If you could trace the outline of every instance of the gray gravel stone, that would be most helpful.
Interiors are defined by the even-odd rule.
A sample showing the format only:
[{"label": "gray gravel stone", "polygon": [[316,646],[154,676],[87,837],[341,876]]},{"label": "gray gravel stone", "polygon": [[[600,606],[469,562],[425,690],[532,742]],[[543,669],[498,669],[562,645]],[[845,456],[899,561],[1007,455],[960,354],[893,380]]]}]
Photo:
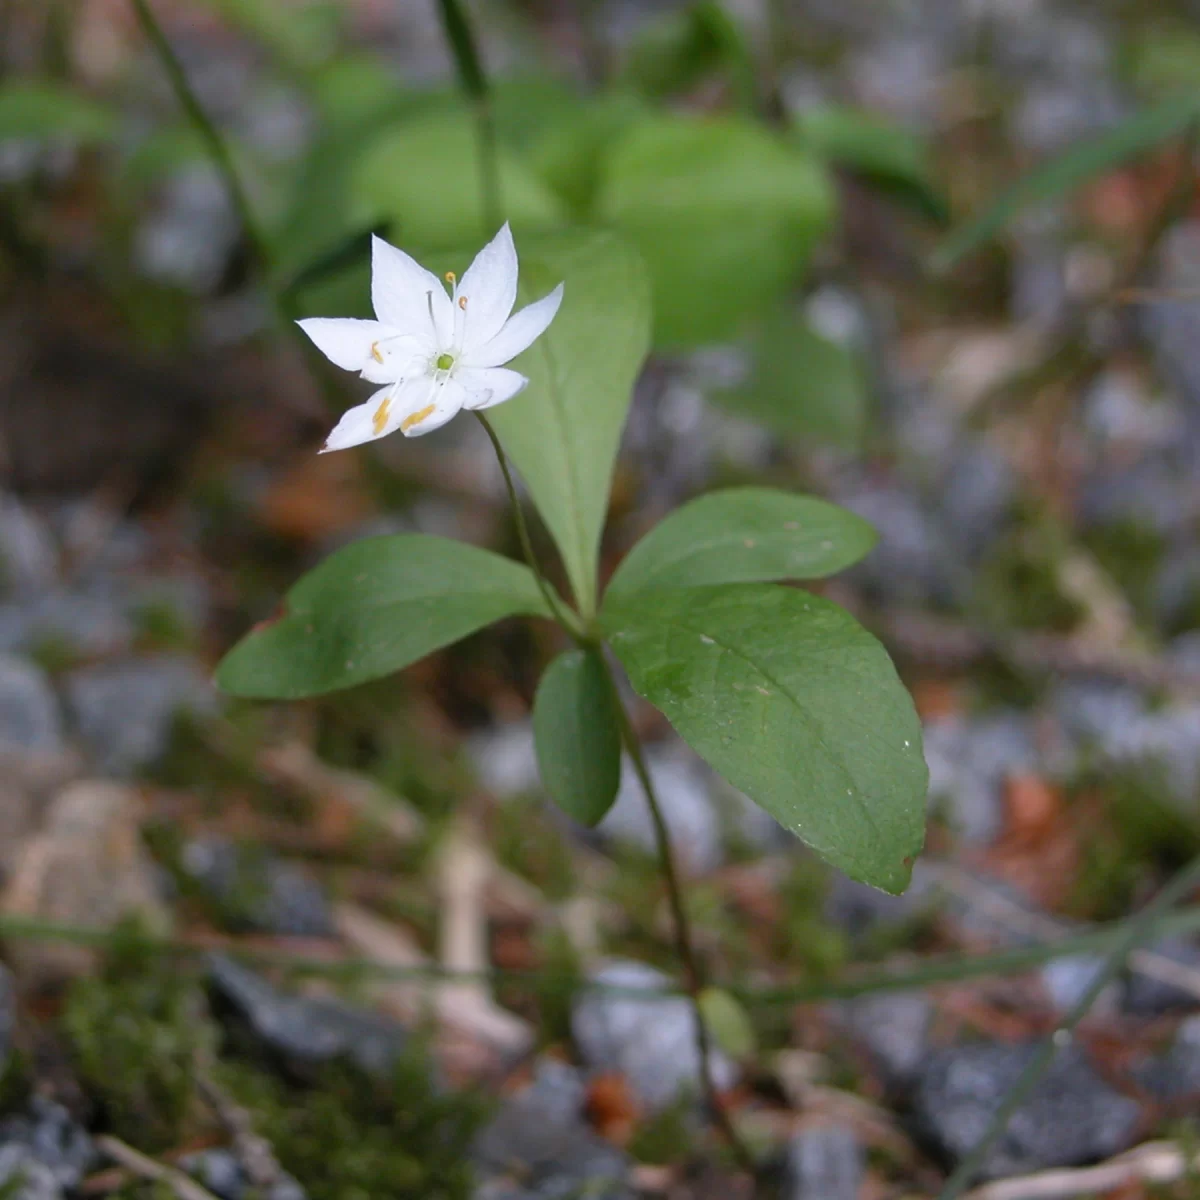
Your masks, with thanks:
[{"label": "gray gravel stone", "polygon": [[45,592],[53,586],[58,570],[58,553],[49,526],[13,496],[0,496],[0,591],[12,595],[31,595]]},{"label": "gray gravel stone", "polygon": [[258,974],[222,955],[210,957],[209,976],[218,1014],[249,1031],[258,1043],[301,1075],[331,1061],[348,1060],[369,1074],[384,1074],[392,1067],[408,1041],[404,1028],[382,1016],[332,999],[283,994]]},{"label": "gray gravel stone", "polygon": [[19,1143],[0,1144],[0,1193],[8,1200],[60,1200],[64,1193],[52,1170],[39,1160],[29,1147]]},{"label": "gray gravel stone", "polygon": [[[1041,968],[1041,979],[1053,1005],[1059,1012],[1067,1012],[1076,1006],[1106,967],[1108,961],[1100,955],[1076,955],[1053,960]],[[1119,1005],[1122,998],[1122,987],[1115,980],[1104,988],[1092,1006],[1092,1013],[1112,1013]]]},{"label": "gray gravel stone", "polygon": [[865,1173],[865,1157],[863,1149],[853,1131],[840,1124],[805,1129],[793,1138],[788,1148],[786,1190],[787,1200],[858,1200]]},{"label": "gray gravel stone", "polygon": [[1160,1102],[1171,1104],[1200,1097],[1200,1016],[1192,1016],[1181,1024],[1169,1049],[1166,1053],[1146,1064],[1136,1073],[1139,1083]]},{"label": "gray gravel stone", "polygon": [[69,673],[66,683],[69,707],[80,734],[106,771],[123,775],[152,762],[165,751],[175,717],[183,710],[201,713],[211,711],[216,703],[210,682],[190,658],[174,654],[137,656],[120,662],[87,667]]},{"label": "gray gravel stone", "polygon": [[[1071,1046],[1061,1052],[1027,1101],[1016,1111],[1005,1132],[986,1159],[981,1175],[988,1179],[1059,1166],[1070,1166],[1107,1158],[1127,1148],[1136,1134],[1141,1110],[1136,1102],[1112,1088],[1097,1074],[1079,1048]],[[957,1162],[971,1151],[1038,1048],[1035,1044],[1016,1045],[975,1043],[936,1051],[927,1057],[913,1091],[913,1117],[922,1134],[948,1159]]]},{"label": "gray gravel stone", "polygon": [[28,1112],[0,1121],[0,1146],[18,1145],[25,1148],[50,1174],[58,1186],[65,1191],[71,1191],[78,1186],[96,1158],[95,1148],[89,1135],[71,1116],[63,1106],[42,1096],[35,1096],[29,1102]]},{"label": "gray gravel stone", "polygon": [[894,1087],[908,1084],[926,1056],[928,1034],[933,1016],[933,1005],[927,994],[917,991],[867,995],[847,1002],[838,1009],[842,1021],[851,1034],[865,1045],[880,1068],[889,1086]]},{"label": "gray gravel stone", "polygon": [[211,836],[193,839],[185,845],[182,855],[182,869],[217,902],[236,910],[236,919],[232,923],[237,929],[292,937],[320,937],[333,935],[333,921],[326,894],[318,882],[298,867],[258,853],[245,853],[226,838]]},{"label": "gray gravel stone", "polygon": [[927,724],[924,734],[925,755],[930,771],[929,797],[935,805],[941,802],[951,825],[963,842],[972,845],[987,844],[997,836],[1003,824],[1002,790],[1006,777],[1038,769],[1038,755],[1030,719],[1021,712],[1001,712],[976,721],[955,717]]},{"label": "gray gravel stone", "polygon": [[60,645],[80,656],[95,657],[123,652],[133,643],[133,626],[120,600],[110,594],[54,589],[33,599],[28,597],[0,604],[0,650],[12,652],[32,650],[49,643]]},{"label": "gray gravel stone", "polygon": [[249,1191],[254,1200],[305,1200],[306,1192],[292,1176],[284,1173],[265,1191],[253,1189],[237,1157],[227,1149],[209,1149],[185,1156],[180,1161],[180,1167],[221,1200],[243,1200]]},{"label": "gray gravel stone", "polygon": [[[684,996],[652,994],[668,985],[667,977],[648,965],[633,961],[611,960],[592,975],[593,980],[609,989],[645,990],[645,996],[619,990],[585,989],[572,1012],[572,1033],[584,1061],[592,1070],[623,1072],[644,1108],[654,1112],[669,1106],[682,1092],[700,1092],[699,1064],[691,1005]],[[737,1077],[736,1065],[719,1052],[712,1063],[718,1087],[730,1087]]]},{"label": "gray gravel stone", "polygon": [[[1194,1010],[1200,1004],[1194,994],[1166,981],[1159,980],[1134,971],[1130,976],[1125,992],[1125,1006],[1128,1011],[1139,1016],[1159,1016],[1167,1013]],[[1195,971],[1200,969],[1200,947],[1182,938],[1170,938],[1148,947],[1155,953]]]},{"label": "gray gravel stone", "polygon": [[625,1153],[597,1136],[582,1120],[580,1112],[585,1085],[577,1072],[564,1064],[542,1060],[533,1083],[506,1101],[497,1115],[478,1135],[472,1156],[486,1180],[476,1194],[478,1200],[569,1200],[581,1196],[603,1200],[632,1200],[634,1193],[625,1181],[631,1165]]},{"label": "gray gravel stone", "polygon": [[40,668],[23,659],[0,655],[0,748],[48,754],[58,753],[63,747],[62,721],[58,702],[47,676]]}]

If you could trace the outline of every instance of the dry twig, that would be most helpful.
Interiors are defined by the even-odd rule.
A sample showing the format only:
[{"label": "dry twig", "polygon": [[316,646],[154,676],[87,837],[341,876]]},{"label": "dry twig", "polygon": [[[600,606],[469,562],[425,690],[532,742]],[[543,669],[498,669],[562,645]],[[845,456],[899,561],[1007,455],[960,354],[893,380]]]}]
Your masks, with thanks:
[{"label": "dry twig", "polygon": [[135,1149],[119,1139],[108,1135],[101,1135],[96,1138],[96,1145],[110,1158],[138,1177],[168,1185],[180,1200],[218,1200],[213,1194],[183,1172],[159,1162]]}]

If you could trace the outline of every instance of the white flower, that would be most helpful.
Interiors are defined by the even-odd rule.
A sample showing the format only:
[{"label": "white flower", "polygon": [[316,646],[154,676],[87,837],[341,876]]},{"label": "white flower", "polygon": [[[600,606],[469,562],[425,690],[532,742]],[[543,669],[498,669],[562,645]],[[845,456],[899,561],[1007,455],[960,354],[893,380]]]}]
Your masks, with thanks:
[{"label": "white flower", "polygon": [[372,242],[372,302],[378,320],[310,319],[297,322],[319,349],[340,368],[358,371],[367,381],[385,385],[365,403],[347,411],[327,439],[322,452],[347,448],[400,431],[409,437],[429,433],[451,420],[461,409],[480,410],[515,397],[529,382],[524,375],[503,367],[545,331],[558,311],[564,287],[561,283],[546,296],[512,315],[517,292],[518,261],[507,222],[470,265],[460,282],[449,272],[450,295],[440,280],[405,253],[377,237]]}]

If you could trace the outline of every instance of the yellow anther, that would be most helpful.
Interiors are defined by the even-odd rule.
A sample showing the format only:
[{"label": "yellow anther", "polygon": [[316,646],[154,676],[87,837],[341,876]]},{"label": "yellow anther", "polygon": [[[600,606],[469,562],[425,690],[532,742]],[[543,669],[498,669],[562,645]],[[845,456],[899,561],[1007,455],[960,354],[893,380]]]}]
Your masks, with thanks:
[{"label": "yellow anther", "polygon": [[453,285],[457,282],[457,277],[455,272],[451,271],[447,271],[444,277],[447,282]]},{"label": "yellow anther", "polygon": [[460,296],[458,300],[458,304],[461,310],[465,310],[467,307],[467,296]]},{"label": "yellow anther", "polygon": [[383,364],[384,360],[379,348],[379,342],[373,342],[371,348],[371,355],[378,363]]},{"label": "yellow anther", "polygon": [[374,414],[373,421],[374,432],[377,436],[381,434],[387,422],[390,408],[390,397],[385,397]]},{"label": "yellow anther", "polygon": [[403,420],[401,424],[401,431],[405,432],[424,421],[434,412],[436,405],[430,404],[424,408],[410,415]]}]

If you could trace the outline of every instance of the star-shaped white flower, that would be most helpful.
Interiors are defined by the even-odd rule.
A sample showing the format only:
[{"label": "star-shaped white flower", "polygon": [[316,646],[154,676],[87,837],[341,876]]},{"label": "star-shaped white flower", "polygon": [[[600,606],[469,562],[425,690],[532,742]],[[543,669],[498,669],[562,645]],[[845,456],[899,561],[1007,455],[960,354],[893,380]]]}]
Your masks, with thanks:
[{"label": "star-shaped white flower", "polygon": [[479,253],[460,281],[449,272],[450,295],[440,280],[406,254],[376,236],[372,243],[372,301],[377,321],[315,318],[297,322],[319,349],[337,365],[383,387],[365,403],[347,411],[327,439],[322,452],[347,448],[383,437],[397,430],[410,437],[432,432],[451,420],[461,409],[481,410],[515,397],[529,383],[526,377],[504,366],[544,332],[558,311],[564,287],[561,283],[545,297],[512,314],[517,292],[518,260],[508,223]]}]

